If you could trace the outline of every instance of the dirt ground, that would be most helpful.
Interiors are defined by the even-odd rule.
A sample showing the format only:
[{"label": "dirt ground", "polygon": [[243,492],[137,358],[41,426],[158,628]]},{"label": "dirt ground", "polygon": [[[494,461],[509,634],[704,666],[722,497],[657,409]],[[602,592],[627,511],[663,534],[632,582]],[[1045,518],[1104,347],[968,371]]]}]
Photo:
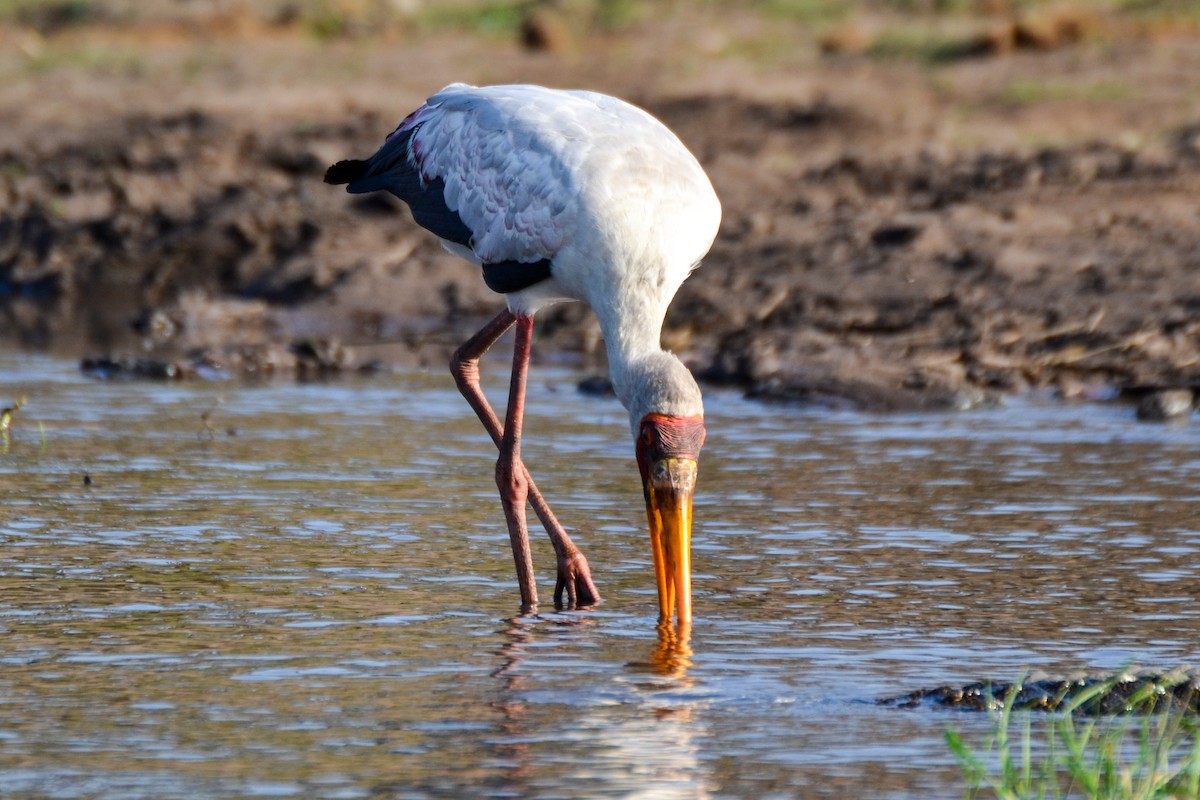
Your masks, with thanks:
[{"label": "dirt ground", "polygon": [[[765,398],[889,409],[965,407],[1013,392],[1042,391],[1097,399],[1169,388],[1200,389],[1200,29],[1100,31],[1030,47],[975,45],[914,57],[856,43],[881,24],[875,17],[821,34],[803,22],[675,6],[617,29],[564,36],[535,51],[513,36],[454,30],[345,31],[335,36],[249,18],[88,25],[41,31],[26,18],[0,25],[0,343],[93,358],[92,365],[161,375],[328,371],[409,363],[436,364],[501,305],[472,267],[446,254],[388,196],[351,197],[320,182],[325,166],[343,157],[368,155],[400,118],[446,82],[532,82],[607,91],[642,105],[674,128],[707,167],[725,207],[722,231],[708,258],[681,291],[668,317],[663,339],[705,380]],[[564,305],[542,316],[537,356],[603,373],[603,347],[589,311]]]}]

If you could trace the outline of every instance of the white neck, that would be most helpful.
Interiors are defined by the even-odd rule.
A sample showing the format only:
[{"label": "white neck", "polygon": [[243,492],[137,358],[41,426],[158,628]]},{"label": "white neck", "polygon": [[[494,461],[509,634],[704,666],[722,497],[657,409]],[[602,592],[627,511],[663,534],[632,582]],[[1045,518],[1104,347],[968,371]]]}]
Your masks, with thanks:
[{"label": "white neck", "polygon": [[611,377],[616,395],[629,412],[632,432],[636,438],[642,420],[647,414],[656,413],[674,416],[695,416],[703,414],[701,394],[693,376],[677,357],[661,348],[660,340],[665,304],[660,311],[655,303],[626,303],[616,308],[596,309],[606,342]]}]

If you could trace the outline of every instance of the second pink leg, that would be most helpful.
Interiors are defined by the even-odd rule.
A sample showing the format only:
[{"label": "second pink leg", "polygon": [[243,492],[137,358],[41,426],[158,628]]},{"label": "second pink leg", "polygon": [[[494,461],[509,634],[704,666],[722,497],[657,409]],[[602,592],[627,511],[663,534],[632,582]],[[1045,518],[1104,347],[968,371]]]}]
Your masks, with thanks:
[{"label": "second pink leg", "polygon": [[[518,450],[512,468],[516,470],[518,466],[524,478],[524,490],[529,502],[548,533],[556,554],[557,574],[554,598],[557,605],[561,603],[564,589],[570,606],[587,606],[599,602],[600,595],[592,579],[586,559],[570,538],[555,516],[521,461]],[[476,413],[496,445],[503,450],[505,430],[484,395],[479,382],[479,360],[502,335],[520,319],[506,309],[455,352],[451,362],[451,369],[460,391]],[[532,330],[532,317],[527,317],[529,328],[524,354],[523,382],[527,369]],[[518,561],[518,579],[523,569],[518,551],[527,552],[527,545],[519,547],[514,541],[514,556]],[[518,370],[518,359],[523,358],[519,348],[514,354],[514,379]],[[524,393],[522,388],[520,404],[523,413]],[[510,398],[509,415],[513,406]],[[523,604],[527,601],[522,590]],[[522,335],[518,325],[518,339]],[[529,558],[529,572],[533,567]],[[536,603],[536,589],[532,592]]]}]

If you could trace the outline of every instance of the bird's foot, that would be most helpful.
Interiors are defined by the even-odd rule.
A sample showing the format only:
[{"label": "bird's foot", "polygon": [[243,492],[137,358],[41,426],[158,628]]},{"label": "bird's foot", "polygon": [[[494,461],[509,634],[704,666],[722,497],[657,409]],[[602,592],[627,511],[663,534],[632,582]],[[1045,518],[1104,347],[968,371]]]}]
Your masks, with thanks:
[{"label": "bird's foot", "polygon": [[[559,555],[557,563],[557,577],[554,598],[556,608],[582,609],[596,605],[602,600],[592,579],[588,563],[582,552],[576,550],[570,553]],[[563,605],[564,589],[567,597],[567,605]]]}]

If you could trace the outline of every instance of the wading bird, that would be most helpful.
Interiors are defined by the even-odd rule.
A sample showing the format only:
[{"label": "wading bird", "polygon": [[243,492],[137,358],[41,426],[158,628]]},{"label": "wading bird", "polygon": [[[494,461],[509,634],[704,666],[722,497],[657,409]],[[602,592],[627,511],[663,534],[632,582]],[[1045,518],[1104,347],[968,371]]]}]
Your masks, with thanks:
[{"label": "wading bird", "polygon": [[[506,296],[508,307],[454,353],[450,366],[458,386],[500,450],[495,474],[508,526],[524,613],[536,610],[537,597],[525,512],[527,500],[549,533],[557,558],[555,601],[582,607],[600,601],[586,559],[569,538],[533,482],[521,458],[521,433],[534,313],[553,302],[585,301],[596,313],[605,339],[614,391],[629,413],[647,507],[661,621],[691,622],[690,537],[698,454],[705,436],[701,393],[692,375],[677,357],[661,349],[661,329],[667,307],[681,284],[709,250],[720,224],[721,208],[710,181],[696,159],[669,129],[649,114],[616,98],[590,92],[553,90],[529,85],[474,87],[456,83],[443,89],[403,120],[374,155],[365,160],[344,160],[329,168],[324,179],[353,193],[388,191],[409,205],[415,222],[438,236],[446,249],[478,265],[489,288]],[[502,424],[479,387],[479,358],[514,325],[516,341],[506,417]]]}]

